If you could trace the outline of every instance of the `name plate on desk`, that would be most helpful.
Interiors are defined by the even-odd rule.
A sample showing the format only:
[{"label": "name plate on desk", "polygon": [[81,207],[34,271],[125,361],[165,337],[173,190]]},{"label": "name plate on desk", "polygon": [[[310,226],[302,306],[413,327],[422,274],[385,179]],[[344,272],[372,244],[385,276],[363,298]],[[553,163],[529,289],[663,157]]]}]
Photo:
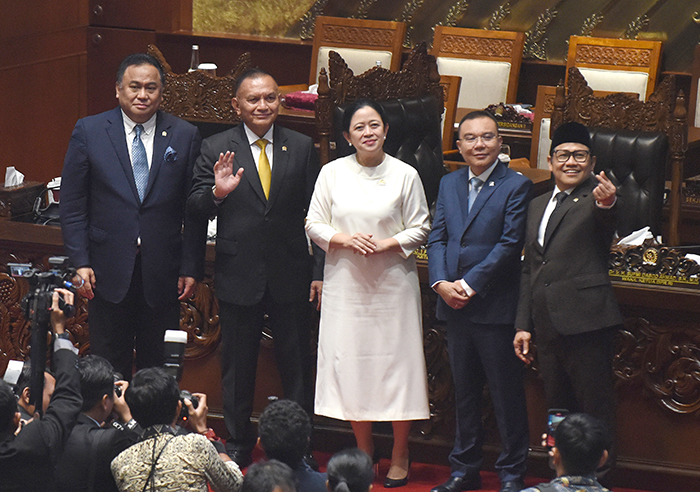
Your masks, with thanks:
[{"label": "name plate on desk", "polygon": [[690,258],[686,257],[682,250],[653,243],[649,238],[643,245],[634,247],[617,245],[612,247],[609,258],[609,274],[612,279],[631,283],[700,289],[700,265]]},{"label": "name plate on desk", "polygon": [[700,289],[700,278],[694,277],[680,277],[669,275],[655,273],[637,272],[631,272],[615,270],[609,270],[609,274],[612,280],[616,280],[633,283],[652,285],[659,285],[673,287],[693,288]]}]

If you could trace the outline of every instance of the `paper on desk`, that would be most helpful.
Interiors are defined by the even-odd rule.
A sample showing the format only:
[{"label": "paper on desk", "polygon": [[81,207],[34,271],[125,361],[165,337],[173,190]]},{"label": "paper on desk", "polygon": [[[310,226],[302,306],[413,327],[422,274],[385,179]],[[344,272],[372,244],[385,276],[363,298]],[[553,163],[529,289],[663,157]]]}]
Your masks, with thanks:
[{"label": "paper on desk", "polygon": [[305,91],[301,91],[302,93],[317,94],[318,94],[318,84],[314,84],[310,86],[309,85],[309,89]]},{"label": "paper on desk", "polygon": [[693,254],[689,253],[685,253],[685,258],[689,259],[700,265],[700,255]]},{"label": "paper on desk", "polygon": [[24,176],[21,172],[17,171],[14,166],[8,166],[6,169],[5,183],[4,186],[7,187],[19,186],[19,185],[23,184]]},{"label": "paper on desk", "polygon": [[653,239],[653,235],[650,231],[649,225],[645,227],[636,231],[621,239],[618,243],[619,245],[636,246],[642,245],[646,239]]}]

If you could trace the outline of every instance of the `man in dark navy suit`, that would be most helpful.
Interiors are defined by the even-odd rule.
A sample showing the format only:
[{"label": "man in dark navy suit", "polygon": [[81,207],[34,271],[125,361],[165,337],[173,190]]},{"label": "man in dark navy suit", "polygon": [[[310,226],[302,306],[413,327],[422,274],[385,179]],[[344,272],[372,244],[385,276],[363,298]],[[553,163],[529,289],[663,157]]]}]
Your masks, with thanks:
[{"label": "man in dark navy suit", "polygon": [[185,203],[191,186],[193,165],[199,153],[201,139],[195,126],[159,110],[165,76],[158,61],[148,54],[132,54],[123,61],[117,73],[116,92],[120,107],[78,121],[72,134],[62,173],[60,216],[66,252],[84,282],[78,292],[89,299],[90,352],[105,357],[127,379],[131,378],[134,346],[137,368],[163,364],[163,337],[166,329],[177,329],[179,324],[179,299],[188,298],[192,293],[197,279],[203,276],[203,258],[196,254],[198,244],[204,240],[206,223],[196,228],[185,216]]},{"label": "man in dark navy suit", "polygon": [[230,456],[242,468],[249,464],[256,437],[249,420],[252,411],[259,343],[267,315],[274,339],[274,347],[285,398],[294,400],[308,411],[312,412],[313,384],[310,351],[310,299],[320,303],[323,256],[319,247],[311,256],[304,228],[305,217],[319,170],[318,158],[311,138],[275,124],[280,103],[278,86],[272,76],[257,68],[240,75],[232,104],[243,122],[238,126],[204,140],[201,155],[195,166],[193,189],[188,202],[188,210],[201,218],[217,216],[215,288],[219,303],[222,338],[222,385],[225,422],[231,437],[226,444]]},{"label": "man in dark navy suit", "polygon": [[441,182],[432,229],[428,240],[429,274],[432,287],[438,294],[437,317],[447,322],[447,342],[455,389],[456,421],[456,439],[450,458],[452,477],[445,483],[434,488],[430,492],[456,492],[479,489],[481,485],[479,471],[483,461],[482,448],[484,432],[481,421],[481,400],[484,384],[488,383],[503,448],[495,466],[501,481],[501,492],[514,492],[522,489],[528,449],[528,427],[522,377],[523,365],[512,352],[513,325],[517,308],[521,253],[524,240],[526,215],[532,183],[497,159],[502,142],[495,118],[483,110],[466,115],[460,123],[458,147],[468,166],[445,176]]}]

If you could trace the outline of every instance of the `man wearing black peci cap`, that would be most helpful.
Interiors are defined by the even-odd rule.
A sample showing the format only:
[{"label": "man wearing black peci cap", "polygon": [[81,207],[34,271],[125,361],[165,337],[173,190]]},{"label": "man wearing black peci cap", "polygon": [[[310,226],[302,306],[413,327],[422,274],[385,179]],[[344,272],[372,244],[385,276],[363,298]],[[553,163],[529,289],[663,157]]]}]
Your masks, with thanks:
[{"label": "man wearing black peci cap", "polygon": [[595,158],[592,154],[588,129],[579,123],[571,122],[558,127],[554,133],[548,163],[556,184],[554,192],[532,200],[529,209],[519,303],[515,326],[517,331],[514,341],[516,355],[528,364],[532,360],[530,344],[533,331],[536,337],[539,364],[549,407],[591,414],[606,423],[611,438],[615,430],[614,388],[611,366],[615,333],[622,320],[608,274],[608,256],[615,228],[616,188],[603,171],[594,175]]}]

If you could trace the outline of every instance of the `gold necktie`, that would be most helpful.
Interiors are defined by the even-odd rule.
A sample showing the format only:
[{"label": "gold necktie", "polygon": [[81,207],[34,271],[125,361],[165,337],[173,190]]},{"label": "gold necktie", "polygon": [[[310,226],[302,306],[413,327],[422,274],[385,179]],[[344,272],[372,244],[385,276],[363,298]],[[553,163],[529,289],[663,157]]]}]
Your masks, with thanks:
[{"label": "gold necktie", "polygon": [[264,139],[259,139],[254,143],[260,147],[261,152],[258,164],[258,170],[259,176],[266,198],[269,198],[270,187],[271,183],[271,168],[265,149],[268,141]]}]

